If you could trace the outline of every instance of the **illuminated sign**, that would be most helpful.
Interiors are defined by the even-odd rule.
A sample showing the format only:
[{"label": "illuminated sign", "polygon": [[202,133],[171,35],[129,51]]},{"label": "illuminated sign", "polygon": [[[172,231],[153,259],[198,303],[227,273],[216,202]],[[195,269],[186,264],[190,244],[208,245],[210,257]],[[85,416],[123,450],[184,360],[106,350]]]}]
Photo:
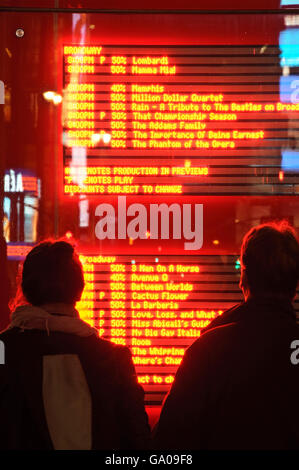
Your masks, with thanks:
[{"label": "illuminated sign", "polygon": [[281,0],[280,5],[281,3],[281,6],[299,5],[299,4],[298,0]]},{"label": "illuminated sign", "polygon": [[291,28],[285,30],[280,33],[279,38],[279,43],[281,51],[281,66],[298,67],[299,61],[299,47],[298,43],[299,35],[299,28]]},{"label": "illuminated sign", "polygon": [[37,177],[27,170],[22,170],[10,169],[5,172],[4,179],[4,193],[32,193],[38,195],[39,190],[38,185],[38,181]]},{"label": "illuminated sign", "polygon": [[11,242],[7,243],[7,257],[9,260],[13,260],[20,261],[24,260],[27,255],[31,250],[33,245],[31,243],[31,245],[27,243],[18,243]]},{"label": "illuminated sign", "polygon": [[[293,99],[297,92],[296,80],[281,76],[279,57],[284,61],[296,56],[296,48],[288,46],[287,39],[285,30],[280,37],[281,50],[276,46],[118,46],[93,45],[87,46],[64,45],[64,70],[63,124],[64,128],[64,194],[110,195],[213,194],[257,194],[266,195],[294,193],[297,187],[294,180],[279,180],[281,148],[285,146],[288,130],[288,120],[299,111],[298,100]],[[85,157],[81,162],[76,157],[79,148],[85,151]],[[282,87],[279,95],[279,80],[284,80],[285,91]]]},{"label": "illuminated sign", "polygon": [[287,149],[283,152],[282,159],[282,167],[284,171],[286,171],[299,172],[299,152],[291,149]]},{"label": "illuminated sign", "polygon": [[79,256],[83,266],[86,285],[80,302],[76,305],[82,318],[98,329],[101,336],[117,344],[130,346],[139,381],[144,387],[147,393],[147,402],[160,403],[173,380],[175,372],[182,359],[185,350],[201,334],[201,330],[225,310],[241,300],[241,294],[238,286],[239,274],[235,267],[236,257],[230,256],[224,262],[220,256],[158,256],[138,255],[134,257],[121,255],[101,255],[86,254]]},{"label": "illuminated sign", "polygon": [[23,180],[22,173],[17,173],[13,170],[12,169],[5,173],[4,180],[4,192],[13,192],[11,193],[20,192],[24,192],[23,184]]},{"label": "illuminated sign", "polygon": [[[172,381],[186,349],[212,320],[243,299],[239,288],[240,260],[225,250],[225,255],[220,255],[224,240],[210,228],[213,224],[225,227],[217,218],[219,213],[225,219],[227,205],[241,196],[294,195],[298,190],[298,176],[288,164],[282,168],[282,156],[290,144],[289,121],[293,118],[295,129],[299,105],[296,75],[284,76],[280,65],[287,48],[269,45],[243,46],[167,46],[67,45],[63,45],[63,103],[62,116],[63,132],[64,194],[78,202],[80,227],[91,227],[93,240],[80,250],[86,284],[81,301],[77,305],[81,317],[97,328],[100,336],[116,343],[130,347],[140,383],[145,387],[148,404],[160,404]],[[242,218],[235,212],[235,224]],[[281,43],[286,39],[282,34]]]}]

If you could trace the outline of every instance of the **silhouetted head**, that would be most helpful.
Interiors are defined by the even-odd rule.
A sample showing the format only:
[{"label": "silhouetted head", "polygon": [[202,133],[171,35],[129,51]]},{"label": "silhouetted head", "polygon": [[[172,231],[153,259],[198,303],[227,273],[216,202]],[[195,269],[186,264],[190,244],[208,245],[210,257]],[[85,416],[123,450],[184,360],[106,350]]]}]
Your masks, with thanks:
[{"label": "silhouetted head", "polygon": [[55,303],[60,302],[74,305],[81,297],[84,286],[84,281],[82,267],[72,245],[64,241],[46,241],[39,244],[32,249],[27,256],[24,262],[22,276],[22,292],[30,304],[37,306],[48,303]]},{"label": "silhouetted head", "polygon": [[286,222],[279,223],[271,223],[258,226],[250,230],[244,237],[241,249],[241,275],[240,286],[246,299],[248,295],[255,296],[280,297],[287,298],[292,300],[295,296],[299,277],[299,243],[294,229]]}]

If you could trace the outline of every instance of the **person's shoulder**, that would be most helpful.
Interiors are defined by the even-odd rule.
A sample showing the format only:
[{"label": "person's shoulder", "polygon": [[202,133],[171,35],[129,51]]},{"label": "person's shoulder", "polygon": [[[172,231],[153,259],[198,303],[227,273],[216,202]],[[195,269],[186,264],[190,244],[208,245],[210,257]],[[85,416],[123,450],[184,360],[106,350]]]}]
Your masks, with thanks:
[{"label": "person's shoulder", "polygon": [[124,345],[120,345],[101,337],[95,334],[96,335],[92,335],[91,340],[95,342],[100,347],[104,350],[110,351],[117,354],[118,353],[129,351],[128,347]]},{"label": "person's shoulder", "polygon": [[1,341],[6,344],[7,343],[14,342],[12,341],[17,340],[21,331],[21,329],[16,327],[12,327],[14,328],[8,328],[0,332],[0,341]]},{"label": "person's shoulder", "polygon": [[209,325],[202,329],[201,335],[205,334],[209,331],[217,327],[232,323],[233,323],[239,320],[243,312],[246,308],[246,304],[247,303],[244,302],[237,304],[230,308],[226,310],[220,315],[210,322]]},{"label": "person's shoulder", "polygon": [[232,337],[238,334],[238,324],[235,320],[222,325],[216,326],[207,331],[198,338],[187,350],[189,355],[196,353],[203,352],[207,354],[214,349],[217,344],[217,348],[225,343],[230,341]]},{"label": "person's shoulder", "polygon": [[228,323],[228,324],[216,327],[210,330],[195,340],[186,350],[184,356],[177,373],[177,377],[183,378],[183,383],[187,376],[192,382],[194,374],[197,375],[197,378],[201,377],[210,378],[215,365],[219,366],[219,359],[222,365],[223,362],[223,357],[230,349],[230,345],[238,333],[234,330],[238,327],[236,323]]},{"label": "person's shoulder", "polygon": [[95,336],[90,344],[93,358],[97,355],[101,364],[104,368],[108,367],[110,371],[110,374],[116,374],[115,379],[118,383],[126,382],[132,378],[136,378],[136,373],[130,349],[126,346],[116,344],[100,337]]},{"label": "person's shoulder", "polygon": [[120,358],[128,359],[131,357],[131,353],[129,347],[123,345],[119,345],[100,337],[96,335],[93,335],[89,340],[94,344],[96,348],[102,352],[102,353],[114,358],[117,360],[122,359]]},{"label": "person's shoulder", "polygon": [[10,337],[15,334],[15,332],[19,329],[13,328],[8,328],[6,329],[1,331],[0,334],[0,339],[2,340],[6,338]]}]

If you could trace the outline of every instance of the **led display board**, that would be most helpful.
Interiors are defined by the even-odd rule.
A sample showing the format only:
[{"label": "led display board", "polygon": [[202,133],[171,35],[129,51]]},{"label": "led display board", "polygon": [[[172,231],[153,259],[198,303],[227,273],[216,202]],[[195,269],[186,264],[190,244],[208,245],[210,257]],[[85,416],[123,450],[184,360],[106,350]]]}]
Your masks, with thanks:
[{"label": "led display board", "polygon": [[[64,195],[85,202],[85,214],[94,212],[94,240],[80,250],[86,284],[81,301],[77,304],[81,317],[97,328],[100,336],[116,343],[130,347],[140,383],[145,387],[148,404],[160,404],[169,388],[186,349],[212,320],[243,299],[239,286],[240,260],[226,248],[221,254],[218,239],[206,234],[206,230],[222,224],[229,204],[244,214],[248,197],[283,196],[287,202],[298,190],[297,152],[293,149],[294,129],[289,123],[297,121],[299,111],[298,82],[295,75],[283,76],[281,48],[274,45],[186,45],[182,46],[79,44],[63,44],[63,149]],[[259,208],[258,199],[254,211],[266,220],[268,211]],[[222,235],[232,238],[225,227]],[[213,249],[207,250],[207,238]],[[235,223],[242,222],[235,214]],[[222,210],[222,219],[216,219]]]},{"label": "led display board", "polygon": [[279,46],[146,46],[109,46],[97,45],[87,46],[65,45],[63,49],[64,67],[64,190],[66,194],[86,194],[90,195],[129,194],[133,195],[194,194],[221,195],[246,194],[255,195],[292,194],[296,182],[291,172],[281,179],[281,149],[289,145],[289,119],[296,119],[299,110],[298,81],[289,79],[284,89],[279,87],[282,72]]},{"label": "led display board", "polygon": [[138,255],[134,257],[121,255],[89,255],[80,255],[86,284],[81,301],[77,305],[82,318],[98,329],[101,336],[118,344],[130,346],[139,381],[144,387],[147,394],[147,402],[153,404],[160,403],[173,380],[175,372],[182,359],[185,350],[200,334],[201,330],[226,309],[234,305],[242,299],[238,287],[238,274],[240,266],[236,257],[206,256],[158,256]]}]

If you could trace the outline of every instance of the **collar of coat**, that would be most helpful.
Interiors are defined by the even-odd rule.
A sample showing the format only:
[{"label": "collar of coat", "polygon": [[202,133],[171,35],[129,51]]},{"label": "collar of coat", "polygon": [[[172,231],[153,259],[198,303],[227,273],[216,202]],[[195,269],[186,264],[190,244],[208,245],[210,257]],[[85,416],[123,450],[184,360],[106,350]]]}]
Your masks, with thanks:
[{"label": "collar of coat", "polygon": [[51,332],[58,332],[71,333],[80,336],[89,336],[98,334],[97,330],[84,321],[80,319],[78,311],[73,306],[66,304],[46,304],[40,306],[24,305],[16,308],[11,317],[11,321],[9,328],[17,327],[23,330],[29,329],[46,330],[49,336]]}]

